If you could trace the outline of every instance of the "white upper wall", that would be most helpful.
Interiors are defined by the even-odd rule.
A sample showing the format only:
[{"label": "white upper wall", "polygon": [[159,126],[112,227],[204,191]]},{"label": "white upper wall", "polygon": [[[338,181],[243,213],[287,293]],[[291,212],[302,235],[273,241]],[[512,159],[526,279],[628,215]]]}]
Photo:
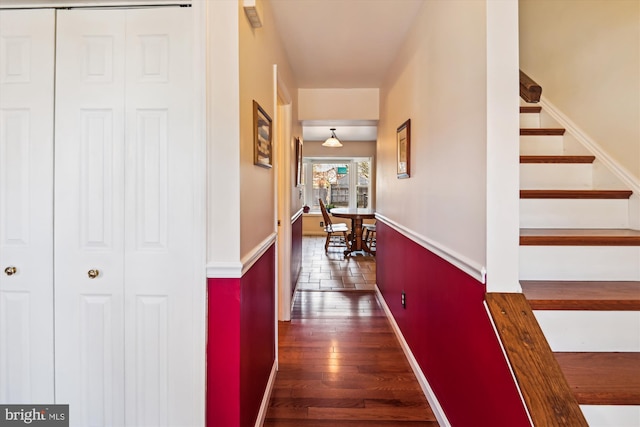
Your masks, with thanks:
[{"label": "white upper wall", "polygon": [[353,120],[378,120],[379,116],[379,89],[375,88],[357,88],[353,89],[298,89],[298,119],[304,121],[327,120],[338,120],[342,121]]},{"label": "white upper wall", "polygon": [[[425,2],[381,90],[381,108],[377,150],[377,212],[416,234],[423,237],[479,270],[485,265],[486,253],[487,100],[486,1],[468,0],[455,2],[445,1]],[[411,177],[407,179],[396,179],[396,128],[411,118]]]},{"label": "white upper wall", "polygon": [[640,3],[636,0],[557,0],[551,1],[529,0],[520,0],[520,68],[543,87],[542,95],[558,108],[614,159],[636,178],[640,178]]}]

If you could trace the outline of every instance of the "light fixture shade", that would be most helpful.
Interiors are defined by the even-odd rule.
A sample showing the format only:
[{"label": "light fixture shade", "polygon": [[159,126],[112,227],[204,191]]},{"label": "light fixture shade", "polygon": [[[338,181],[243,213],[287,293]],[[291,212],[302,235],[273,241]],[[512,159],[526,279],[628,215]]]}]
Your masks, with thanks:
[{"label": "light fixture shade", "polygon": [[336,135],[335,134],[335,128],[331,128],[331,135],[322,145],[322,146],[329,147],[342,147],[343,145],[338,139]]}]

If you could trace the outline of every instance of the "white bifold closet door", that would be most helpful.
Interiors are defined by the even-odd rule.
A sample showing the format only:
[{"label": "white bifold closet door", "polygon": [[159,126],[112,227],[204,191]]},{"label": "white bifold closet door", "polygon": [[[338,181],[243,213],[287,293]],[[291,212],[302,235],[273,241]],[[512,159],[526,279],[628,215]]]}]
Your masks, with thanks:
[{"label": "white bifold closet door", "polygon": [[54,402],[53,354],[53,138],[54,54],[55,27],[54,10],[16,11],[0,11],[0,403],[9,404]]},{"label": "white bifold closet door", "polygon": [[53,402],[53,162],[53,80],[55,25],[53,10],[23,11],[0,11],[0,403]]},{"label": "white bifold closet door", "polygon": [[191,8],[161,8],[153,9],[73,10],[58,11],[57,27],[55,153],[55,401],[70,404],[72,426],[189,426],[202,417],[193,404],[204,391],[196,388],[195,362],[205,356],[195,354],[197,341],[193,305],[195,271],[193,169],[194,160]]}]

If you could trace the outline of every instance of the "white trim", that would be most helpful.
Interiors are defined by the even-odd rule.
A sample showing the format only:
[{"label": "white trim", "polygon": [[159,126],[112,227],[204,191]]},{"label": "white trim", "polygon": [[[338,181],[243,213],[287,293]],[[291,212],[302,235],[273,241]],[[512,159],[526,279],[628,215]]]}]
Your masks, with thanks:
[{"label": "white trim", "polygon": [[206,274],[207,278],[241,278],[242,274],[243,266],[241,262],[209,262],[206,266]]},{"label": "white trim", "polygon": [[298,220],[298,218],[302,216],[303,215],[303,211],[301,207],[293,216],[292,214],[291,221],[292,225],[294,222]]},{"label": "white trim", "polygon": [[277,361],[274,361],[267,385],[260,407],[258,415],[256,420],[255,427],[261,427],[265,420],[273,388],[275,381],[277,370]]},{"label": "white trim", "polygon": [[195,290],[192,303],[194,310],[193,316],[195,333],[197,338],[195,345],[194,375],[197,379],[197,388],[202,393],[196,394],[192,403],[195,411],[194,420],[196,425],[204,425],[206,421],[206,371],[207,311],[208,307],[206,271],[201,267],[206,264],[207,244],[207,190],[206,186],[207,170],[206,156],[207,146],[206,105],[206,16],[205,5],[201,2],[196,2],[191,10],[193,25],[193,38],[194,82],[192,92],[194,104],[194,136],[196,146],[193,161],[194,168],[193,173],[194,177],[193,190],[195,195],[194,214],[195,234],[194,238],[196,259],[195,284]]},{"label": "white trim", "polygon": [[385,313],[403,350],[423,392],[428,401],[431,408],[438,422],[441,427],[449,427],[451,426],[435,394],[429,384],[411,350],[403,336],[401,331],[383,297],[377,285],[375,287],[377,298]]},{"label": "white trim", "polygon": [[380,214],[376,213],[376,219],[389,226],[404,236],[425,248],[466,273],[483,284],[486,284],[486,268],[449,248],[433,240],[414,232],[399,224]]},{"label": "white trim", "polygon": [[241,260],[242,268],[242,275],[244,275],[255,263],[275,242],[277,237],[277,233],[273,232],[264,240],[250,252],[245,255]]},{"label": "white trim", "polygon": [[540,104],[545,112],[547,112],[553,118],[582,144],[618,178],[636,194],[640,194],[640,182],[624,167],[620,163],[614,159],[604,150],[602,146],[592,139],[581,129],[555,106],[545,98],[541,96]]},{"label": "white trim", "polygon": [[272,232],[269,236],[238,262],[209,262],[206,267],[207,278],[241,278],[255,263],[275,242],[277,234]]}]

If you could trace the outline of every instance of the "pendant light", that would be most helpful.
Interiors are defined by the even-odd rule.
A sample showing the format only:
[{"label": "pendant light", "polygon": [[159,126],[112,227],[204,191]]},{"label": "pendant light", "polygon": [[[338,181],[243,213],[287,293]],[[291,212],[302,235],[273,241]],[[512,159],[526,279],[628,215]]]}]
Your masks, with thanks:
[{"label": "pendant light", "polygon": [[335,128],[331,128],[331,135],[322,145],[322,146],[329,147],[341,147],[343,146],[335,134]]}]

